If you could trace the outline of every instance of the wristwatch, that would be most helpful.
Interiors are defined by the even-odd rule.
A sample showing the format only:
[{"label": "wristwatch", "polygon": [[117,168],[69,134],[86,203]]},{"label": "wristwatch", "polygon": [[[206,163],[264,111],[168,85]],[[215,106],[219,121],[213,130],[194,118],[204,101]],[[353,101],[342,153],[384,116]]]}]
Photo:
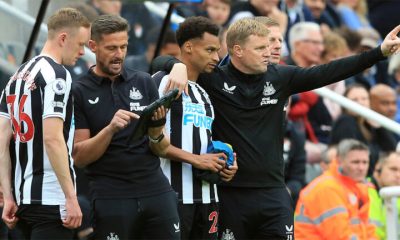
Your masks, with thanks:
[{"label": "wristwatch", "polygon": [[155,143],[155,144],[159,143],[163,140],[164,136],[164,135],[163,131],[157,138],[153,138],[149,135],[148,137],[150,142]]}]

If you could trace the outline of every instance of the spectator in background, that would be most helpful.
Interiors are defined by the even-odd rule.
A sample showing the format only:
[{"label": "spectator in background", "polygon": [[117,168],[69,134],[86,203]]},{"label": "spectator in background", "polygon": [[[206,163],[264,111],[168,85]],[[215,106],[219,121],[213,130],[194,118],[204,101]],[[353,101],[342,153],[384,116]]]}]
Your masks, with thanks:
[{"label": "spectator in background", "polygon": [[228,19],[230,14],[231,8],[231,0],[215,0],[211,1],[206,2],[206,10],[208,18],[210,18],[213,22],[219,26],[223,26],[226,25]]},{"label": "spectator in background", "polygon": [[293,25],[300,22],[311,21],[313,21],[313,17],[309,8],[302,3],[302,1],[298,0],[283,0],[285,1],[280,1],[279,8],[282,12],[286,13],[288,17],[288,22],[286,32],[283,32],[284,36],[284,39],[288,39],[288,33]]},{"label": "spectator in background", "polygon": [[120,15],[122,7],[122,3],[121,0],[89,0],[90,4],[96,9],[99,15],[108,14],[116,15]]},{"label": "spectator in background", "polygon": [[92,22],[99,14],[97,10],[94,6],[89,4],[85,2],[71,2],[71,3],[66,6],[69,7],[74,8],[76,9],[82,13],[85,17],[87,17],[90,22]]},{"label": "spectator in background", "polygon": [[369,162],[369,151],[368,146],[356,140],[346,139],[339,143],[337,150],[338,163],[337,167],[332,167],[322,175],[317,178],[301,191],[299,200],[296,207],[295,214],[295,240],[314,240],[323,239],[327,240],[348,239],[376,239],[375,228],[369,221],[368,214],[370,202],[369,202],[367,185],[363,184],[366,180]]},{"label": "spectator in background", "polygon": [[398,111],[397,112],[395,118],[396,121],[400,123],[400,110],[399,112],[400,106],[400,55],[394,55],[390,60],[389,65],[388,72],[391,78],[391,85],[395,88],[396,92],[396,102]]},{"label": "spectator in background", "polygon": [[[326,172],[330,167],[332,163],[336,161],[337,157],[337,146],[335,145],[331,145],[322,153],[320,165],[322,172]],[[334,164],[336,164],[335,162]]]},{"label": "spectator in background", "polygon": [[279,0],[270,0],[266,1],[262,0],[251,0],[244,2],[239,2],[233,5],[231,13],[229,20],[230,24],[231,24],[237,20],[245,17],[264,16],[273,19],[278,22],[282,32],[284,36],[287,29],[288,22],[288,18],[286,14],[280,10],[279,10],[278,6]]},{"label": "spectator in background", "polygon": [[228,27],[222,27],[219,32],[218,39],[219,37],[220,44],[220,48],[218,52],[218,54],[220,61],[225,58],[228,54],[227,46],[226,42],[226,38]]},{"label": "spectator in background", "polygon": [[337,5],[337,10],[340,15],[344,25],[353,30],[357,30],[364,27],[371,27],[367,16],[368,10],[366,0],[339,0]]},{"label": "spectator in background", "polygon": [[[369,217],[371,221],[376,227],[376,233],[379,237],[380,240],[384,240],[388,239],[386,232],[386,208],[382,199],[379,194],[379,190],[384,187],[395,186],[400,186],[400,153],[396,152],[391,153],[382,157],[376,165],[373,175],[370,180],[372,186],[370,186],[368,191],[370,202]],[[400,209],[400,199],[397,199],[397,209]],[[400,212],[398,212],[398,220],[400,220]]]},{"label": "spectator in background", "polygon": [[[391,87],[387,85],[383,84],[378,84],[376,85],[370,89],[370,101],[371,109],[375,111],[392,120],[395,120],[395,117],[398,110],[396,100],[397,100],[396,91]],[[399,142],[400,138],[398,134],[391,132],[397,144]]]},{"label": "spectator in background", "polygon": [[[316,135],[314,139],[309,137],[314,143],[318,143],[322,150],[325,148],[329,141],[329,138],[333,122],[341,113],[341,107],[336,103],[326,98],[323,98],[313,93],[308,92],[309,95],[313,94],[316,99],[314,104],[310,104],[307,114],[307,119],[311,126],[312,132],[307,133]],[[345,40],[333,32],[330,32],[323,36],[324,48],[321,54],[321,63],[328,63],[334,60],[345,57],[347,55],[348,49]],[[343,81],[340,81],[327,86],[326,87],[343,96],[345,89],[345,85]],[[308,148],[310,156],[312,153],[309,146]],[[309,159],[312,163],[316,160]],[[316,155],[319,156],[319,152],[317,152]]]},{"label": "spectator in background", "polygon": [[[368,172],[368,176],[372,175],[376,163],[381,152],[387,152],[394,151],[396,147],[396,142],[392,134],[387,130],[383,128],[376,123],[368,120],[363,117],[358,115],[353,112],[344,109],[342,114],[334,123],[331,134],[330,144],[338,144],[341,140],[351,138],[362,142],[368,145],[370,150],[370,167]],[[369,92],[361,84],[355,84],[347,87],[344,96],[357,103],[365,107],[370,108]]]},{"label": "spectator in background", "polygon": [[[332,129],[333,122],[341,113],[341,107],[336,102],[332,101],[327,98],[323,98],[311,92],[300,94],[300,96],[306,98],[308,93],[308,97],[312,99],[315,98],[314,102],[306,101],[310,103],[307,114],[307,119],[315,136],[314,144],[308,142],[307,149],[308,150],[309,162],[306,166],[306,182],[309,182],[320,174],[324,169],[320,167],[324,165],[323,155],[319,152],[324,150],[329,141],[329,137]],[[348,54],[348,48],[344,39],[334,32],[329,32],[323,36],[324,45],[324,49],[321,55],[321,63],[328,63],[332,61],[343,57]],[[345,92],[345,85],[344,81],[340,81],[327,86],[325,87],[341,95]],[[317,139],[318,144],[315,143]]]},{"label": "spectator in background", "polygon": [[348,55],[353,55],[359,53],[360,49],[360,45],[362,37],[357,31],[353,30],[350,29],[344,26],[343,26],[339,28],[334,30],[334,31],[344,38],[346,42],[348,47],[349,47],[349,51]]},{"label": "spectator in background", "polygon": [[[157,46],[157,42],[161,31],[160,27],[156,27],[148,32],[145,42],[148,44],[145,53],[137,55],[127,56],[124,62],[124,65],[129,68],[145,72],[149,72],[151,62],[154,57],[155,51]],[[177,57],[179,56],[180,50],[175,37],[175,33],[168,27],[163,38],[159,54],[160,56],[167,55],[171,55]]]},{"label": "spectator in background", "polygon": [[394,119],[395,116],[397,111],[396,100],[396,93],[394,89],[387,85],[383,84],[378,84],[376,85],[370,89],[370,103],[371,109],[377,112],[390,119]]},{"label": "spectator in background", "polygon": [[129,34],[129,39],[128,50],[127,55],[137,55],[146,53],[147,44],[146,40],[149,34],[149,31],[157,27],[161,26],[162,19],[152,14],[143,3],[138,3],[134,1],[126,1],[123,5],[121,12],[121,16],[128,20],[131,29],[128,34]]},{"label": "spectator in background", "polygon": [[335,10],[331,11],[327,10],[328,5],[327,0],[305,0],[304,3],[310,10],[314,19],[315,22],[319,24],[322,28],[326,28],[327,27],[331,29],[335,28],[340,27],[341,21],[337,22],[336,19],[340,19],[339,16],[332,16],[332,14],[337,14]]},{"label": "spectator in background", "polygon": [[[328,63],[335,60],[348,56],[349,52],[349,49],[345,39],[338,34],[334,32],[330,32],[323,36],[324,42],[324,50],[321,55],[321,63]],[[341,113],[341,109],[340,105],[324,97],[323,101],[330,114],[332,120],[336,120]],[[343,96],[345,89],[345,85],[344,81],[342,81],[326,86],[326,87],[335,92]]]},{"label": "spectator in background", "polygon": [[[286,62],[289,65],[293,65],[303,67],[310,67],[320,63],[322,51],[324,50],[323,39],[320,27],[318,24],[311,22],[303,22],[295,24],[290,30],[289,35],[289,42],[292,51],[290,57]],[[320,144],[313,128],[308,118],[308,113],[311,107],[315,105],[319,101],[319,97],[314,92],[308,91],[292,96],[292,102],[289,113],[289,117],[294,123],[297,129],[302,132],[307,139],[306,144],[307,162],[312,163],[319,162],[321,152],[325,149],[324,145]],[[329,114],[326,110],[324,115],[328,114],[329,119]]]},{"label": "spectator in background", "polygon": [[[376,84],[380,83],[389,84],[390,82],[387,72],[388,63],[386,60],[376,64],[362,72],[346,80],[346,84],[357,83],[364,85],[368,90]],[[372,28],[363,28],[356,31],[361,35],[360,47],[358,51],[361,52],[367,51],[374,48],[378,46],[381,39],[378,32]]]},{"label": "spectator in background", "polygon": [[285,62],[289,65],[294,65],[302,67],[309,67],[320,63],[321,59],[321,54],[324,49],[322,33],[319,25],[315,23],[309,22],[302,22],[294,25],[291,29],[289,33],[289,41],[291,52],[290,58]]}]

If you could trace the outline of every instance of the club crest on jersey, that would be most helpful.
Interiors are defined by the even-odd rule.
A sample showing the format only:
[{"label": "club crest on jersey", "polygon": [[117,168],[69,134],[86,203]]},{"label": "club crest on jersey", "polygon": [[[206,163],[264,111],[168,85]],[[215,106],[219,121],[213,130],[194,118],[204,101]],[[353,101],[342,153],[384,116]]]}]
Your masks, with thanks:
[{"label": "club crest on jersey", "polygon": [[119,240],[118,234],[117,236],[116,234],[112,232],[111,231],[110,236],[107,236],[107,240]]},{"label": "club crest on jersey", "polygon": [[61,95],[65,94],[67,88],[66,81],[63,79],[57,79],[53,82],[52,86],[53,90],[57,95]]},{"label": "club crest on jersey", "polygon": [[266,82],[266,86],[265,84],[263,94],[265,96],[269,96],[273,95],[276,91],[273,86],[270,82]]},{"label": "club crest on jersey", "polygon": [[139,90],[134,87],[132,87],[132,89],[130,91],[129,97],[133,100],[139,100],[143,98],[143,97]]},{"label": "club crest on jersey", "polygon": [[222,234],[221,240],[235,240],[234,234],[233,233],[230,229],[226,229]]}]

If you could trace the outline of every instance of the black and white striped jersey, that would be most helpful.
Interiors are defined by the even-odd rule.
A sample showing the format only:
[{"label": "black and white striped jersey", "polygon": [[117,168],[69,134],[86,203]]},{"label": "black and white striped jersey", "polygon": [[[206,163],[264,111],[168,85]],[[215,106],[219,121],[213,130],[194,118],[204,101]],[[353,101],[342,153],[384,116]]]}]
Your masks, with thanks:
[{"label": "black and white striped jersey", "polygon": [[[208,95],[203,88],[194,82],[189,81],[189,95],[182,94],[177,101],[173,102],[170,110],[167,115],[166,132],[169,136],[172,145],[188,152],[196,154],[202,154],[207,152],[207,147],[211,141],[211,129],[214,118],[214,110]],[[172,187],[178,194],[179,200],[185,204],[218,202],[218,198],[216,185],[199,179],[195,178],[191,164],[175,161],[171,161],[167,159],[161,159],[161,166],[164,173],[170,181]],[[168,76],[161,72],[157,72],[152,78],[158,83],[160,98],[162,94],[168,80]]]},{"label": "black and white striped jersey", "polygon": [[9,119],[13,129],[14,139],[14,149],[10,149],[10,154],[13,162],[14,192],[17,205],[24,204],[61,205],[65,205],[65,197],[54,171],[50,163],[43,141],[43,119],[51,117],[56,117],[64,119],[64,137],[69,152],[68,157],[70,169],[70,175],[75,185],[75,174],[73,168],[73,161],[71,155],[72,149],[74,128],[73,123],[73,108],[72,95],[70,95],[71,85],[71,77],[69,72],[61,65],[55,62],[52,58],[45,56],[37,56],[23,64],[11,78],[1,96],[0,105],[0,117],[4,117]]}]

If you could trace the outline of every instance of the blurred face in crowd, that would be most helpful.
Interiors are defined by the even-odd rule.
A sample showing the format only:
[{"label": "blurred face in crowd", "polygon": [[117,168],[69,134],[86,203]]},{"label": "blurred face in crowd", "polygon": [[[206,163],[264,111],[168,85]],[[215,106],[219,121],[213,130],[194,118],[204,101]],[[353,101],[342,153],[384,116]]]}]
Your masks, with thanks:
[{"label": "blurred face in crowd", "polygon": [[374,175],[379,185],[379,187],[396,186],[400,186],[400,157],[399,153],[391,153],[388,158],[380,168],[378,165],[378,169],[376,175]]},{"label": "blurred face in crowd", "polygon": [[227,4],[219,0],[214,0],[207,5],[207,12],[210,19],[216,24],[221,26],[222,25],[226,22],[229,16],[230,12],[230,6]]},{"label": "blurred face in crowd", "polygon": [[360,0],[338,0],[338,3],[341,4],[341,3],[346,5],[353,9],[355,9],[359,3]]},{"label": "blurred face in crowd", "polygon": [[268,43],[269,41],[269,36],[264,36],[250,35],[242,46],[236,44],[233,49],[234,49],[235,55],[238,57],[243,68],[241,71],[248,74],[259,74],[264,72],[267,70],[267,66],[269,62],[270,56],[270,52]]},{"label": "blurred face in crowd", "polygon": [[344,175],[349,177],[355,181],[358,182],[363,182],[365,179],[367,175],[369,163],[369,152],[365,150],[350,150],[343,159],[339,158],[339,165],[341,168],[343,176]]},{"label": "blurred face in crowd", "polygon": [[220,45],[218,37],[206,32],[204,32],[202,39],[193,39],[185,43],[183,47],[190,59],[190,63],[198,73],[208,73],[212,72],[217,65],[219,61],[218,50],[220,49]]},{"label": "blurred face in crowd", "polygon": [[325,159],[322,159],[324,160],[320,162],[320,166],[323,171],[327,171],[328,170],[330,165],[332,161],[337,159],[337,148],[335,147],[329,147],[326,151]]},{"label": "blurred face in crowd", "polygon": [[180,49],[178,44],[174,43],[166,43],[160,50],[160,56],[167,55],[173,56],[177,58],[180,54]]},{"label": "blurred face in crowd", "polygon": [[93,5],[97,8],[104,14],[120,15],[122,4],[121,0],[93,0]]},{"label": "blurred face in crowd", "polygon": [[306,0],[304,1],[306,5],[310,10],[314,18],[319,19],[326,7],[326,0]]},{"label": "blurred face in crowd", "polygon": [[283,39],[280,29],[278,26],[272,26],[267,29],[270,31],[268,36],[269,40],[269,44],[270,56],[269,62],[276,64],[280,63],[282,45]]},{"label": "blurred face in crowd", "polygon": [[70,28],[68,29],[64,32],[59,35],[59,37],[63,39],[64,47],[63,55],[61,60],[61,64],[70,66],[75,65],[76,61],[83,55],[84,55],[84,47],[87,43],[89,39],[90,34],[90,30],[89,28],[79,27],[79,29],[74,29]]},{"label": "blurred face in crowd", "polygon": [[220,36],[220,43],[221,47],[219,51],[218,50],[218,54],[221,60],[222,59],[228,54],[227,44],[226,43],[227,30],[224,30],[223,33],[219,33],[223,35]]},{"label": "blurred face in crowd", "polygon": [[397,111],[396,96],[396,92],[388,86],[379,86],[377,87],[381,89],[374,89],[378,91],[371,90],[371,96],[370,94],[371,102],[370,100],[371,109],[393,120],[395,116]]},{"label": "blurred face in crowd", "polygon": [[400,67],[397,67],[399,68],[395,70],[393,74],[395,79],[399,84],[400,82]]},{"label": "blurred face in crowd", "polygon": [[348,51],[345,49],[335,49],[332,51],[326,52],[321,58],[321,63],[328,63],[335,60],[342,58],[346,56]]},{"label": "blurred face in crowd", "polygon": [[128,40],[128,33],[125,31],[108,34],[103,34],[102,39],[97,42],[92,40],[89,41],[89,45],[91,49],[96,55],[96,66],[95,70],[96,74],[101,76],[108,77],[111,79],[113,79],[121,73],[123,62],[125,58],[127,52]]},{"label": "blurred face in crowd", "polygon": [[[303,59],[310,66],[312,65],[319,64],[321,60],[321,54],[324,49],[323,40],[322,36],[320,32],[321,31],[310,31],[308,34],[308,38],[303,40],[301,40],[295,43],[295,47],[297,55]],[[304,66],[304,67],[308,67],[308,66]]]},{"label": "blurred face in crowd", "polygon": [[262,15],[266,16],[271,13],[274,8],[278,6],[279,0],[249,0],[252,6],[253,5],[261,14]]},{"label": "blurred face in crowd", "polygon": [[359,87],[355,87],[349,91],[346,97],[351,100],[356,102],[361,105],[365,107],[370,108],[369,94],[367,90],[365,88]]}]

